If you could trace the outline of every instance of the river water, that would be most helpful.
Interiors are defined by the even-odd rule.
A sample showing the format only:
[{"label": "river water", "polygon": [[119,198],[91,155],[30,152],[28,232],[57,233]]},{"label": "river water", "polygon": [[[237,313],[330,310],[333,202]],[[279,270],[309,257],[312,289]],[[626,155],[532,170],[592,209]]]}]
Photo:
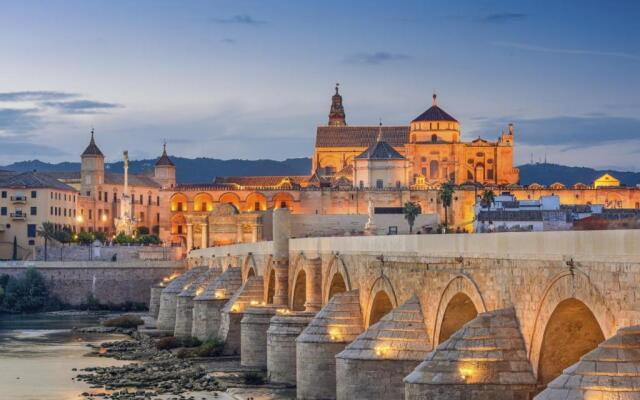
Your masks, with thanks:
[{"label": "river water", "polygon": [[[99,325],[99,315],[82,313],[64,313],[58,314],[0,315],[0,400],[77,400],[82,399],[81,393],[88,391],[97,392],[84,383],[72,380],[82,368],[93,366],[104,366],[123,365],[129,362],[97,357],[82,357],[91,350],[86,345],[90,343],[97,344],[105,341],[122,339],[124,336],[99,334],[79,334],[71,331],[73,327],[85,327]],[[77,368],[77,373],[71,370]]]}]

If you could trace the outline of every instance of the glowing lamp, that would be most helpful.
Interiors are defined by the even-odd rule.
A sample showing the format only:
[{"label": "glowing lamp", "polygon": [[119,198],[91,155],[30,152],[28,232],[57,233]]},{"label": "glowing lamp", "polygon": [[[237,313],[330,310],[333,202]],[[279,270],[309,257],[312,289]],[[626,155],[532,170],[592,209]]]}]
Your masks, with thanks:
[{"label": "glowing lamp", "polygon": [[256,300],[251,300],[250,303],[250,305],[255,306],[260,304],[260,302]]}]

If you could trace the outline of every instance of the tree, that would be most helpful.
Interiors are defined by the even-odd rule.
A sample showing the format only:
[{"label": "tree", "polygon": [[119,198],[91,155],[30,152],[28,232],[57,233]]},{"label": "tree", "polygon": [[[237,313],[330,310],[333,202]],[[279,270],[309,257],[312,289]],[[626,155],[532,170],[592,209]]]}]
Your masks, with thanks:
[{"label": "tree", "polygon": [[487,206],[489,212],[490,210],[492,205],[495,201],[495,193],[491,190],[485,190],[482,195],[482,196],[481,200],[483,204]]},{"label": "tree", "polygon": [[38,236],[43,237],[44,239],[44,261],[47,261],[48,257],[48,242],[50,239],[54,239],[56,232],[54,226],[51,222],[43,222],[40,228],[37,232]]},{"label": "tree", "polygon": [[440,201],[441,201],[445,211],[445,232],[448,228],[448,211],[449,207],[451,207],[453,199],[453,195],[455,190],[452,182],[447,182],[442,184],[440,188],[438,193]]},{"label": "tree", "polygon": [[419,205],[413,202],[405,202],[403,209],[403,214],[409,225],[410,233],[412,233],[413,228],[416,217],[421,213],[421,209]]}]

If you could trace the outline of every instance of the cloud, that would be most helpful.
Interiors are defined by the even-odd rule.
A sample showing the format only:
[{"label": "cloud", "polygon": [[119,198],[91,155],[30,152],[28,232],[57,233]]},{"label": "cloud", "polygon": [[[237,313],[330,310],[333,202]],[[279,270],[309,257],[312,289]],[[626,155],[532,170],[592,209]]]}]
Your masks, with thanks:
[{"label": "cloud", "polygon": [[237,43],[237,40],[232,38],[224,38],[220,41],[223,43],[227,44],[232,45]]},{"label": "cloud", "polygon": [[33,108],[24,109],[0,108],[0,137],[5,137],[23,133],[33,130],[40,126],[41,117],[38,114],[38,110]]},{"label": "cloud", "polygon": [[609,57],[622,58],[631,60],[640,61],[640,55],[622,52],[614,52],[578,49],[557,48],[553,48],[541,46],[510,42],[492,42],[491,44],[495,46],[520,50],[531,51],[536,52],[557,54],[574,55],[581,55],[605,57]]},{"label": "cloud", "polygon": [[408,55],[396,53],[392,53],[384,51],[379,51],[372,53],[358,53],[350,55],[345,58],[345,62],[349,64],[354,64],[377,65],[389,62],[406,60],[410,58]]},{"label": "cloud", "polygon": [[77,94],[55,91],[20,91],[16,92],[6,92],[0,93],[0,101],[5,102],[12,102],[37,101],[58,100],[70,98],[79,96]]},{"label": "cloud", "polygon": [[527,15],[522,13],[497,13],[493,14],[487,15],[478,19],[479,22],[491,24],[501,24],[524,19],[527,18]]},{"label": "cloud", "polygon": [[239,14],[234,16],[226,18],[212,18],[210,22],[221,24],[228,24],[249,25],[261,25],[266,24],[266,21],[253,19],[253,17],[247,14]]},{"label": "cloud", "polygon": [[[539,145],[554,146],[561,146],[567,149],[595,146],[604,144],[634,141],[640,139],[640,119],[624,117],[606,116],[599,114],[594,115],[580,116],[564,116],[534,119],[520,119],[514,118],[516,133],[515,139],[517,143],[535,146]],[[493,131],[498,126],[506,126],[507,120],[487,120],[481,125],[481,129],[472,134],[477,135],[481,130],[485,136],[487,131]]]},{"label": "cloud", "polygon": [[33,157],[34,154],[52,156],[67,156],[67,153],[57,148],[46,145],[37,144],[26,142],[0,140],[0,155],[7,156],[26,156]]},{"label": "cloud", "polygon": [[75,100],[73,101],[69,101],[55,102],[51,101],[41,103],[45,106],[55,108],[66,114],[96,114],[106,111],[106,110],[123,107],[119,104],[87,100]]}]

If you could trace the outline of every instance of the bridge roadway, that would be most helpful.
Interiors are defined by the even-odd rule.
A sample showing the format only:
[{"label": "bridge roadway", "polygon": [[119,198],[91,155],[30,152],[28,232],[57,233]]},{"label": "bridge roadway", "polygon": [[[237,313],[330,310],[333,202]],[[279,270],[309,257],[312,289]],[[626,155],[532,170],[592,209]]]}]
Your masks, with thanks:
[{"label": "bridge roadway", "polygon": [[[296,386],[300,399],[470,399],[583,398],[640,398],[640,336],[634,326],[640,325],[640,230],[351,237],[288,239],[287,216],[284,212],[274,216],[274,241],[201,249],[189,253],[188,264],[218,269],[217,278],[201,285],[211,296],[193,300],[193,332],[209,318],[217,321],[202,337],[216,336],[227,341],[229,352],[240,353],[244,365],[268,369],[268,376]],[[219,280],[236,270],[240,281],[229,291]],[[276,366],[269,358],[281,360]],[[165,318],[160,308],[159,320]]]}]

